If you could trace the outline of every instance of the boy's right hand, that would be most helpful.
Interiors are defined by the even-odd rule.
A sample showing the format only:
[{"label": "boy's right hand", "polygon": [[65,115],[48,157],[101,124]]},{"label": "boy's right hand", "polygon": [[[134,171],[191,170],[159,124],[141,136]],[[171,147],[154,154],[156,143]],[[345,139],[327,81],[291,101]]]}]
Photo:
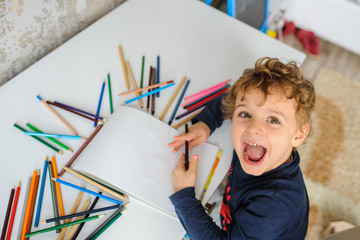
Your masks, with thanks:
[{"label": "boy's right hand", "polygon": [[189,131],[187,134],[183,133],[181,135],[175,136],[174,137],[174,142],[169,143],[167,147],[173,148],[172,152],[176,153],[185,143],[185,141],[189,141],[189,149],[190,149],[207,141],[207,140],[210,135],[210,130],[208,126],[204,123],[200,121],[195,124],[189,127]]}]

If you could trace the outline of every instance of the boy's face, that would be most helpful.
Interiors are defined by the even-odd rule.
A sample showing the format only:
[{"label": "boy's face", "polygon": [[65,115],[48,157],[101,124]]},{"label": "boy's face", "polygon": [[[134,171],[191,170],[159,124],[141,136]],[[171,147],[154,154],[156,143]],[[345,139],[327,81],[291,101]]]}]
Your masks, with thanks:
[{"label": "boy's face", "polygon": [[296,108],[297,104],[294,99],[287,99],[283,92],[275,87],[271,87],[270,93],[264,102],[264,95],[260,89],[251,89],[246,93],[245,98],[241,101],[242,96],[240,92],[236,99],[235,109],[232,120],[232,128],[231,132],[233,145],[238,156],[242,167],[245,172],[252,175],[257,176],[276,168],[289,160],[293,147],[299,146],[305,139],[306,135],[310,129],[309,124],[303,125],[301,130],[298,125],[296,119]]}]

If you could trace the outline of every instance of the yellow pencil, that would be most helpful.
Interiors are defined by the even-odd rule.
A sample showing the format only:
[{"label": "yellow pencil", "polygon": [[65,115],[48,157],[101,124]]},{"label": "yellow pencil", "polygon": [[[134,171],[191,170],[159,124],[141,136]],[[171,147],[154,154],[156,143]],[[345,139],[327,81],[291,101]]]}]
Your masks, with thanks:
[{"label": "yellow pencil", "polygon": [[[125,62],[127,69],[127,70],[129,74],[132,85],[134,89],[135,90],[139,89],[138,88],[133,75],[130,65],[128,61]],[[138,99],[139,106],[142,108],[143,108],[143,103],[142,99]],[[140,94],[139,92],[135,92],[136,96],[139,96]]]},{"label": "yellow pencil", "polygon": [[69,128],[71,132],[72,132],[76,135],[78,135],[78,133],[58,114],[51,106],[47,104],[45,100],[44,100],[39,96],[36,97],[53,113],[65,126]]},{"label": "yellow pencil", "polygon": [[122,69],[123,69],[124,77],[127,89],[131,90],[130,89],[130,83],[128,77],[127,69],[126,68],[125,61],[121,45],[119,45],[118,48],[121,61]]},{"label": "yellow pencil", "polygon": [[[76,231],[79,225],[80,224],[78,224],[71,226],[71,227],[65,239],[65,240],[69,240],[72,239],[72,238]],[[87,211],[91,201],[91,198],[88,198],[86,202],[84,204],[80,211],[81,212]],[[76,220],[74,221],[79,220],[84,218],[84,214],[83,216],[79,216],[75,219]]]},{"label": "yellow pencil", "polygon": [[165,108],[161,114],[159,118],[159,120],[162,120],[166,114],[172,103],[181,89],[183,85],[184,85],[187,78],[185,77],[184,77],[178,86],[173,95],[169,101]]},{"label": "yellow pencil", "polygon": [[174,129],[178,129],[179,127],[183,125],[187,122],[189,121],[194,117],[199,114],[202,110],[200,110],[198,111],[186,118],[182,121],[173,126]]},{"label": "yellow pencil", "polygon": [[[56,182],[55,183],[55,188],[56,190],[59,207],[60,212],[60,216],[64,216],[65,214],[63,202],[62,196],[60,188],[60,184]],[[58,178],[57,167],[56,163],[55,156],[52,156],[51,159],[53,170],[53,174],[54,178]]]},{"label": "yellow pencil", "polygon": [[[74,214],[76,211],[81,202],[82,199],[85,193],[82,191],[80,191],[76,200],[69,214]],[[58,240],[62,240],[65,237],[68,227],[66,227],[62,229],[58,237]],[[64,220],[65,223],[67,223],[71,221],[71,218]]]},{"label": "yellow pencil", "polygon": [[93,180],[78,172],[72,169],[67,167],[62,167],[68,172],[69,172],[74,175],[91,184],[95,186],[104,191],[105,191],[122,200],[124,200],[124,197],[120,194],[101,184],[100,184]]}]

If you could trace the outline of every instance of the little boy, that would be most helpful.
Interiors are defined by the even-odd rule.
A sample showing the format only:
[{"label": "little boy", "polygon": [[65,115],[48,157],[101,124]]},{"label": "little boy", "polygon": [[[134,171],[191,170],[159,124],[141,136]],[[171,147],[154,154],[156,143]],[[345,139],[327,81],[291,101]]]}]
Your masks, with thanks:
[{"label": "little boy", "polygon": [[218,227],[206,213],[201,204],[195,197],[194,187],[196,178],[197,165],[199,160],[197,155],[192,156],[188,171],[184,167],[184,154],[180,159],[172,174],[173,183],[175,192],[170,198],[174,206],[179,219],[192,240],[207,239],[304,239],[307,232],[309,208],[308,196],[299,165],[300,158],[296,148],[303,143],[310,130],[310,115],[314,108],[315,100],[314,88],[311,82],[303,79],[295,62],[283,63],[279,59],[266,57],[258,60],[254,69],[246,69],[238,81],[234,83],[229,92],[224,98],[214,102],[206,107],[196,118],[198,122],[189,128],[189,133],[174,137],[174,142],[167,144],[175,153],[181,148],[185,140],[189,141],[189,148],[194,147],[206,141],[209,136],[216,128],[220,127],[224,119],[232,119],[231,135],[234,151],[232,162],[228,173],[226,186],[221,209],[221,216],[222,230]]}]

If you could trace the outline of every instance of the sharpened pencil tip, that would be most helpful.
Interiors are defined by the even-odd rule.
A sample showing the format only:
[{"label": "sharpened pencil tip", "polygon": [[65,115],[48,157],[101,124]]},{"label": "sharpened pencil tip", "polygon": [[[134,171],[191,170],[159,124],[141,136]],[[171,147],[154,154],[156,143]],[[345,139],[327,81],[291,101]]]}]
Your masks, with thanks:
[{"label": "sharpened pencil tip", "polygon": [[39,95],[35,96],[41,101],[42,99]]},{"label": "sharpened pencil tip", "polygon": [[61,151],[59,151],[59,154],[63,155],[63,152]]},{"label": "sharpened pencil tip", "polygon": [[73,151],[70,147],[68,151],[73,152]]}]

